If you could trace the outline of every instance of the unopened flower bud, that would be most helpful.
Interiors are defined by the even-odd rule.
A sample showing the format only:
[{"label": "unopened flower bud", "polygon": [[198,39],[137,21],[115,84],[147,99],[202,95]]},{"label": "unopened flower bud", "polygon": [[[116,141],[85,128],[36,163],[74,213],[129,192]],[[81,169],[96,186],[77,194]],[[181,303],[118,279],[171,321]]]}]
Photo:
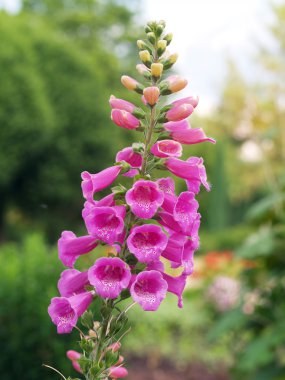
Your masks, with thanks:
[{"label": "unopened flower bud", "polygon": [[142,84],[141,84],[137,81],[131,77],[126,75],[123,75],[121,78],[121,82],[125,88],[130,89],[128,90],[133,90],[141,94],[143,93],[143,88],[144,88]]},{"label": "unopened flower bud", "polygon": [[174,75],[170,76],[160,83],[160,91],[162,95],[166,95],[177,92],[185,88],[188,82],[187,81],[187,80],[177,75]]},{"label": "unopened flower bud", "polygon": [[165,52],[167,44],[167,41],[163,40],[159,40],[157,44],[157,52],[160,57],[164,52]]},{"label": "unopened flower bud", "polygon": [[151,86],[144,89],[143,93],[146,100],[148,104],[152,106],[156,104],[159,98],[160,92],[159,88],[155,86]]},{"label": "unopened flower bud", "polygon": [[139,73],[139,74],[143,75],[146,79],[150,79],[151,78],[151,74],[147,67],[143,64],[140,64],[136,65],[136,68]]},{"label": "unopened flower bud", "polygon": [[165,20],[161,20],[157,23],[160,25],[164,28],[166,27],[166,21]]},{"label": "unopened flower bud", "polygon": [[148,50],[143,50],[139,52],[139,55],[142,62],[148,67],[150,67],[151,63],[151,58],[150,54]]},{"label": "unopened flower bud", "polygon": [[165,71],[166,70],[170,68],[174,65],[178,58],[178,54],[176,53],[169,55],[166,59],[162,61],[162,63],[164,67]]},{"label": "unopened flower bud", "polygon": [[151,75],[155,78],[160,78],[162,74],[163,70],[163,64],[161,63],[152,63],[151,66]]},{"label": "unopened flower bud", "polygon": [[164,26],[160,24],[159,23],[156,29],[156,36],[159,37],[160,37],[163,32],[164,28]]},{"label": "unopened flower bud", "polygon": [[137,40],[137,47],[141,50],[145,50],[147,46],[146,43],[142,40]]},{"label": "unopened flower bud", "polygon": [[162,38],[167,41],[167,45],[169,45],[171,43],[173,36],[173,34],[171,33],[169,33]]},{"label": "unopened flower bud", "polygon": [[153,32],[149,32],[148,34],[147,32],[147,37],[151,44],[155,44],[156,40],[156,37],[154,33]]}]

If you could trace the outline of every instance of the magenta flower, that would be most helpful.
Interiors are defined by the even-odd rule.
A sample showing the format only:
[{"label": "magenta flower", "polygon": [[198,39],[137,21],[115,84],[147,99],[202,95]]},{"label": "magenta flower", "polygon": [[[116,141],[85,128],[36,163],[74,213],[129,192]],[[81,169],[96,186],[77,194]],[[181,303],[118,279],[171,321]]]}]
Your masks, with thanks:
[{"label": "magenta flower", "polygon": [[65,266],[69,267],[73,267],[76,261],[79,256],[91,252],[97,245],[96,240],[93,236],[85,235],[87,236],[77,237],[72,231],[63,231],[61,237],[58,242],[59,258]]},{"label": "magenta flower", "polygon": [[126,196],[126,201],[129,206],[134,214],[140,218],[144,219],[148,219],[152,218],[157,211],[158,208],[162,205],[164,198],[163,192],[158,187],[157,183],[147,180],[138,180],[131,189],[127,191]]},{"label": "magenta flower", "polygon": [[177,100],[171,103],[174,105],[189,104],[196,108],[199,102],[199,100],[198,96],[188,96],[188,97]]},{"label": "magenta flower", "polygon": [[85,292],[85,286],[89,284],[87,271],[83,272],[81,272],[75,269],[67,269],[62,272],[60,278],[58,282],[58,289],[62,297],[70,297],[77,294]]},{"label": "magenta flower", "polygon": [[188,275],[183,274],[177,277],[173,277],[164,273],[163,274],[163,278],[167,283],[167,291],[172,293],[176,295],[178,298],[178,307],[181,308],[183,307],[183,300],[182,295],[186,284],[187,276]]},{"label": "magenta flower", "polygon": [[98,192],[111,185],[115,180],[119,174],[122,168],[121,164],[107,168],[98,173],[94,174],[90,174],[89,172],[85,171],[81,174],[82,180],[83,180],[81,185],[84,198],[87,200],[93,200],[94,193]]},{"label": "magenta flower", "polygon": [[112,244],[120,240],[120,236],[124,230],[124,220],[126,213],[125,206],[121,206],[107,207],[93,207],[88,214],[84,218],[87,229],[90,235],[94,236],[98,240],[100,240],[108,244]]},{"label": "magenta flower", "polygon": [[203,164],[203,159],[201,158],[195,157],[191,157],[186,161],[191,165],[197,166],[199,174],[199,180],[198,180],[193,177],[194,178],[189,178],[186,182],[188,190],[196,194],[199,193],[201,184],[205,187],[207,191],[210,191],[211,187],[207,181],[207,176],[205,167]]},{"label": "magenta flower", "polygon": [[182,147],[180,143],[172,140],[164,140],[160,141],[157,141],[151,148],[151,152],[154,156],[162,158],[171,157],[180,157],[182,154]]},{"label": "magenta flower", "polygon": [[125,367],[117,366],[113,366],[109,368],[109,372],[108,376],[112,378],[113,379],[117,379],[124,378],[128,375],[128,371],[127,370]]},{"label": "magenta flower", "polygon": [[139,127],[140,123],[139,119],[138,119],[129,112],[119,109],[112,109],[111,114],[111,118],[112,120],[117,126],[131,130],[135,129]]},{"label": "magenta flower", "polygon": [[109,98],[109,103],[112,109],[117,109],[126,111],[130,113],[132,113],[135,109],[136,108],[134,104],[125,100],[116,98],[115,96],[111,95],[110,100]]},{"label": "magenta flower", "polygon": [[93,299],[91,292],[86,292],[68,298],[66,297],[56,297],[52,298],[51,302],[48,308],[48,312],[51,318],[53,323],[57,326],[57,331],[59,334],[66,333],[70,333],[76,324],[79,316],[80,316],[86,311]]},{"label": "magenta flower", "polygon": [[113,299],[118,297],[122,290],[128,287],[131,278],[131,274],[130,270],[128,266],[124,261],[117,257],[113,258],[107,258],[103,257],[95,261],[97,262],[88,270],[88,277],[90,284],[94,286],[97,294],[103,298]]},{"label": "magenta flower", "polygon": [[183,119],[185,120],[177,121],[170,121],[163,124],[165,131],[169,132],[173,132],[190,129],[190,127],[188,121],[189,120]]},{"label": "magenta flower", "polygon": [[153,311],[157,310],[163,300],[166,296],[167,288],[167,282],[163,278],[162,274],[158,271],[154,270],[144,271],[138,274],[130,289],[133,300],[141,306],[143,310],[148,311]]},{"label": "magenta flower", "polygon": [[174,218],[180,225],[183,232],[187,235],[190,229],[191,231],[194,220],[196,220],[197,211],[199,207],[199,205],[192,192],[182,192],[177,199],[177,201],[174,207],[173,214]]},{"label": "magenta flower", "polygon": [[168,121],[180,121],[187,118],[193,113],[194,109],[194,107],[190,104],[181,104],[177,105],[174,105],[171,109],[166,112],[166,117]]},{"label": "magenta flower", "polygon": [[156,181],[156,183],[158,184],[160,191],[161,189],[164,193],[165,194],[175,195],[175,183],[173,179],[169,177],[165,178],[161,178]]},{"label": "magenta flower", "polygon": [[151,224],[146,224],[148,225],[137,226],[132,229],[130,234],[127,240],[127,244],[130,252],[134,254],[141,263],[147,263],[158,260],[161,253],[165,248],[167,244],[168,238],[167,236],[159,226]]},{"label": "magenta flower", "polygon": [[205,142],[210,142],[214,144],[216,143],[215,139],[207,137],[205,133],[202,128],[195,128],[193,129],[189,128],[187,129],[180,129],[172,131],[170,134],[173,139],[183,144],[188,144],[188,145],[200,143]]},{"label": "magenta flower", "polygon": [[101,200],[97,201],[93,200],[89,201],[87,201],[84,203],[84,207],[82,211],[82,216],[84,220],[90,212],[94,207],[102,207],[104,206],[111,207],[115,206],[114,193],[112,193],[102,198]]},{"label": "magenta flower", "polygon": [[132,177],[139,173],[137,169],[141,168],[142,162],[142,155],[134,152],[132,148],[133,147],[126,147],[117,153],[116,158],[116,162],[119,162],[124,161],[128,163],[131,167],[131,168],[128,172],[123,174],[123,176]]}]

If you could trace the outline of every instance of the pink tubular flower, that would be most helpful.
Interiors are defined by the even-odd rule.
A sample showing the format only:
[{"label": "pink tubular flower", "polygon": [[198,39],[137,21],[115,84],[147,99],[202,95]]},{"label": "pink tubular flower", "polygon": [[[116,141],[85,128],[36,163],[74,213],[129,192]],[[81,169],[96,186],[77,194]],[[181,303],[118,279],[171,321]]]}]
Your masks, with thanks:
[{"label": "pink tubular flower", "polygon": [[112,120],[117,126],[131,130],[135,129],[140,125],[140,121],[134,116],[129,112],[119,109],[112,109],[111,114],[111,118]]},{"label": "pink tubular flower", "polygon": [[136,108],[135,105],[125,100],[116,98],[115,96],[111,95],[109,102],[112,109],[118,109],[132,113],[135,109]]},{"label": "pink tubular flower", "polygon": [[177,121],[170,121],[163,124],[164,129],[169,132],[174,132],[183,130],[187,129],[191,129],[190,128],[188,121],[189,120],[183,119],[185,120]]},{"label": "pink tubular flower", "polygon": [[199,100],[198,96],[191,96],[177,100],[171,103],[174,105],[189,104],[190,104],[195,108],[197,107]]},{"label": "pink tubular flower", "polygon": [[121,82],[125,88],[127,88],[129,90],[134,90],[140,86],[139,82],[137,81],[133,78],[129,76],[125,75],[124,74],[121,78]]},{"label": "pink tubular flower", "polygon": [[162,158],[171,157],[180,157],[182,154],[182,147],[180,143],[172,140],[164,140],[160,141],[157,141],[151,148],[151,152],[154,156]]},{"label": "pink tubular flower", "polygon": [[79,352],[72,350],[68,350],[66,353],[67,358],[71,360],[72,361],[80,359],[81,355]]},{"label": "pink tubular flower", "polygon": [[190,192],[182,192],[177,199],[177,201],[174,207],[173,214],[174,218],[180,225],[183,232],[188,235],[192,228],[194,221],[196,220],[197,212],[199,205],[197,201],[194,197],[194,193]]},{"label": "pink tubular flower", "polygon": [[109,375],[107,375],[113,379],[117,379],[124,378],[128,375],[128,372],[126,368],[118,366],[113,366],[109,368]]},{"label": "pink tubular flower", "polygon": [[152,106],[156,104],[158,100],[160,95],[160,91],[158,87],[154,86],[150,86],[152,87],[148,87],[143,90],[143,95],[147,103]]},{"label": "pink tubular flower", "polygon": [[66,297],[56,297],[52,298],[51,302],[48,308],[48,312],[51,318],[53,323],[57,326],[57,331],[59,334],[66,333],[70,333],[76,324],[79,316],[81,316],[87,309],[92,301],[92,295],[90,292],[86,292],[68,298]]},{"label": "pink tubular flower", "polygon": [[183,307],[183,302],[182,295],[186,284],[187,276],[183,274],[177,277],[173,277],[164,273],[163,272],[163,277],[164,279],[167,283],[167,291],[172,293],[176,295],[178,298],[178,307],[181,308]]},{"label": "pink tubular flower", "polygon": [[89,284],[87,271],[83,272],[81,272],[75,269],[67,269],[62,272],[60,278],[58,282],[58,289],[62,297],[70,297],[76,294],[82,293],[85,292],[85,286]]},{"label": "pink tubular flower", "polygon": [[165,178],[161,178],[156,181],[159,187],[164,193],[165,194],[175,195],[175,183],[173,179],[169,177]]},{"label": "pink tubular flower", "polygon": [[130,207],[133,213],[140,218],[144,219],[148,219],[153,217],[159,207],[162,205],[164,198],[163,192],[161,191],[156,183],[148,180],[138,180],[131,189],[127,191],[125,198],[127,203]]},{"label": "pink tubular flower", "polygon": [[84,218],[85,222],[88,232],[98,240],[100,240],[108,244],[112,244],[119,240],[119,236],[123,233],[124,229],[124,220],[126,212],[125,206],[121,206],[107,207],[93,207],[88,214]]},{"label": "pink tubular flower", "polygon": [[198,157],[190,157],[187,161],[190,165],[194,165],[197,166],[199,174],[199,180],[195,179],[194,177],[192,178],[188,178],[186,182],[188,190],[196,194],[199,193],[201,184],[205,187],[207,191],[210,191],[211,187],[207,181],[207,176],[205,167],[203,164],[203,159]]},{"label": "pink tubular flower", "polygon": [[189,129],[185,129],[175,130],[171,132],[170,133],[171,137],[176,141],[177,141],[183,144],[188,144],[188,145],[200,143],[205,142],[210,142],[214,144],[216,143],[215,139],[206,136],[206,135],[202,128],[193,128],[195,129],[187,128]]},{"label": "pink tubular flower", "polygon": [[82,216],[84,220],[90,212],[94,207],[101,207],[105,206],[107,207],[111,207],[115,206],[114,193],[112,193],[110,194],[98,201],[93,200],[91,201],[87,201],[84,203],[84,207],[82,211]]},{"label": "pink tubular flower", "polygon": [[118,176],[122,168],[121,164],[107,168],[98,173],[94,174],[90,174],[89,172],[85,171],[81,174],[82,180],[83,180],[81,185],[84,198],[89,201],[93,200],[94,193],[98,192],[111,185],[115,180]]},{"label": "pink tubular flower", "polygon": [[128,177],[134,177],[137,173],[138,175],[138,171],[137,169],[141,168],[142,162],[142,155],[138,153],[134,152],[132,147],[126,147],[117,153],[116,158],[116,162],[124,161],[128,163],[131,167],[131,169],[126,173],[122,175]]},{"label": "pink tubular flower", "polygon": [[76,261],[79,256],[91,252],[97,245],[96,240],[93,236],[85,235],[87,236],[77,237],[72,231],[63,231],[61,237],[58,242],[59,259],[61,260],[64,265],[69,267],[73,267]]},{"label": "pink tubular flower", "polygon": [[108,258],[102,257],[96,261],[94,265],[88,270],[88,277],[90,284],[94,286],[97,294],[103,298],[113,299],[118,297],[122,290],[126,288],[129,284],[131,277],[131,273],[128,266],[124,261],[117,257],[113,258]]},{"label": "pink tubular flower", "polygon": [[148,311],[153,311],[157,310],[160,304],[166,296],[167,288],[167,282],[163,279],[162,275],[159,271],[153,270],[148,271],[144,271],[138,274],[130,289],[133,300],[141,306],[143,310]]},{"label": "pink tubular flower", "polygon": [[133,228],[127,240],[127,244],[130,252],[134,254],[140,262],[145,263],[149,263],[158,260],[161,253],[166,247],[168,238],[161,228],[159,226],[151,224],[139,226]]},{"label": "pink tubular flower", "polygon": [[194,109],[194,107],[190,104],[182,104],[178,105],[174,105],[171,109],[166,112],[166,117],[168,121],[180,121],[187,118],[193,113]]}]

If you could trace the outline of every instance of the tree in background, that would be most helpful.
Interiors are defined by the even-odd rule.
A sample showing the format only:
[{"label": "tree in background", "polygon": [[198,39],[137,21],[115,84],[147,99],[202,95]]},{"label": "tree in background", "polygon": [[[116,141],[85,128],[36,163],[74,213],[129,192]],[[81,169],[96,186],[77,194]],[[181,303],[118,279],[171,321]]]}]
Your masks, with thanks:
[{"label": "tree in background", "polygon": [[[60,230],[59,220],[64,220],[59,215],[68,215],[71,208],[76,216],[70,223],[76,225],[80,215],[80,204],[81,194],[71,186],[78,178],[80,172],[85,168],[99,170],[101,160],[113,161],[116,148],[123,146],[121,131],[114,131],[111,137],[107,132],[107,126],[110,121],[109,113],[100,106],[108,99],[111,87],[117,96],[121,90],[115,80],[119,77],[120,67],[114,46],[107,42],[111,33],[117,35],[117,45],[127,58],[130,35],[125,34],[133,14],[129,10],[113,1],[107,2],[83,1],[64,2],[42,1],[24,1],[22,12],[14,17],[1,12],[0,32],[1,36],[0,67],[0,193],[1,197],[0,218],[0,233],[2,237],[16,237],[24,230],[37,226],[46,230],[51,237]],[[133,39],[136,33],[132,29]],[[95,12],[88,12],[92,8]]]}]

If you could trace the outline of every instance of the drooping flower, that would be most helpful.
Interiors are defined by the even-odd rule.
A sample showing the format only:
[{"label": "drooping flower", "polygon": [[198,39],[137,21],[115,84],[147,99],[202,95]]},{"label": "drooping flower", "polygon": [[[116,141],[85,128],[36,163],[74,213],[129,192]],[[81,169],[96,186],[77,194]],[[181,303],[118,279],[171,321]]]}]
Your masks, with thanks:
[{"label": "drooping flower", "polygon": [[85,286],[89,284],[87,271],[83,272],[81,272],[75,269],[67,269],[62,272],[60,278],[58,282],[58,289],[62,297],[70,297],[76,294],[82,293],[85,292]]},{"label": "drooping flower", "polygon": [[111,379],[116,379],[125,378],[128,374],[128,372],[126,368],[121,366],[113,366],[109,368],[109,377],[113,378]]},{"label": "drooping flower", "polygon": [[215,139],[206,136],[206,135],[202,128],[195,128],[193,129],[189,128],[187,129],[173,130],[170,134],[173,139],[183,144],[188,144],[188,145],[201,143],[204,142],[210,142],[214,144],[216,143]]},{"label": "drooping flower", "polygon": [[131,277],[131,273],[129,268],[125,262],[119,258],[107,258],[103,257],[98,259],[95,263],[88,271],[88,277],[90,284],[94,286],[97,294],[103,298],[113,299],[118,297],[122,290],[126,288],[129,284]]},{"label": "drooping flower", "polygon": [[198,96],[189,96],[184,98],[171,102],[173,103],[171,104],[178,106],[176,105],[188,104],[192,105],[195,109],[196,108],[199,102],[199,100]]},{"label": "drooping flower", "polygon": [[192,178],[188,178],[186,182],[188,190],[196,194],[199,193],[201,184],[205,187],[207,191],[210,191],[211,187],[207,181],[207,176],[205,167],[203,164],[203,159],[198,157],[190,157],[187,161],[190,165],[194,165],[197,166],[199,174],[199,180],[195,179],[194,177]]},{"label": "drooping flower", "polygon": [[93,200],[94,193],[98,192],[111,185],[115,180],[119,174],[122,169],[122,165],[118,165],[107,168],[98,173],[94,174],[90,174],[89,172],[85,171],[81,174],[82,180],[83,180],[81,185],[84,198],[89,201]]},{"label": "drooping flower", "polygon": [[152,106],[156,104],[158,100],[160,95],[160,91],[158,87],[154,86],[150,86],[152,87],[147,87],[143,90],[143,94],[145,99],[148,104]]},{"label": "drooping flower", "polygon": [[181,308],[183,307],[183,300],[182,295],[186,284],[187,276],[188,275],[182,274],[180,276],[174,277],[169,275],[165,273],[163,273],[163,278],[167,283],[167,291],[172,293],[176,295],[178,298],[178,307]]},{"label": "drooping flower", "polygon": [[119,99],[112,95],[110,96],[109,102],[112,109],[118,109],[126,111],[130,113],[134,113],[132,112],[135,110],[136,106],[130,102],[127,101],[123,99]]},{"label": "drooping flower", "polygon": [[57,331],[59,334],[66,333],[70,333],[76,324],[79,316],[81,316],[87,309],[92,301],[93,296],[90,292],[86,292],[68,298],[66,297],[55,297],[51,299],[51,302],[48,308],[48,312],[51,318],[53,323],[57,326]]},{"label": "drooping flower", "polygon": [[210,190],[210,186],[207,181],[206,171],[203,162],[203,158],[194,157],[190,157],[187,161],[183,161],[174,157],[166,158],[165,165],[169,171],[178,177],[182,178],[187,180],[187,184],[188,190],[196,194],[199,193],[201,182],[208,192]]},{"label": "drooping flower", "polygon": [[162,206],[161,204],[161,208],[168,212],[172,213],[176,202],[177,198],[175,194],[175,186],[174,182],[172,178],[168,177],[169,178],[161,178],[156,181],[159,187],[164,193],[164,200]]},{"label": "drooping flower", "polygon": [[94,207],[101,207],[105,206],[107,207],[111,207],[115,206],[114,193],[112,193],[104,197],[100,200],[99,201],[91,200],[92,201],[87,201],[84,203],[84,207],[82,211],[82,216],[84,220],[90,212]]},{"label": "drooping flower", "polygon": [[157,310],[160,304],[166,296],[167,288],[167,282],[163,279],[162,275],[159,271],[153,270],[148,271],[144,271],[138,274],[130,289],[133,300],[141,306],[143,310],[148,311],[153,311]]},{"label": "drooping flower", "polygon": [[139,127],[140,123],[139,119],[138,119],[129,112],[119,109],[112,109],[111,114],[111,118],[112,120],[117,126],[131,130],[135,129]]},{"label": "drooping flower", "polygon": [[147,263],[158,260],[161,253],[165,248],[167,244],[168,238],[167,236],[159,226],[152,224],[146,224],[148,225],[137,226],[132,229],[130,234],[127,240],[127,244],[130,252],[134,254],[141,263]]},{"label": "drooping flower", "polygon": [[193,113],[194,109],[194,107],[190,104],[182,104],[178,105],[174,105],[171,109],[166,112],[166,117],[168,121],[180,121],[187,118]]},{"label": "drooping flower", "polygon": [[183,119],[185,120],[177,121],[170,121],[163,124],[163,128],[166,130],[164,131],[173,132],[190,129],[190,127],[187,119]]},{"label": "drooping flower", "polygon": [[197,212],[199,205],[195,197],[194,193],[190,192],[182,192],[178,197],[175,205],[173,210],[173,214],[174,218],[180,225],[183,232],[188,235],[192,228],[193,222],[196,220]]},{"label": "drooping flower", "polygon": [[131,168],[128,172],[123,174],[123,176],[132,177],[134,177],[137,173],[138,175],[138,169],[141,168],[142,162],[142,155],[138,153],[134,152],[132,147],[126,147],[117,153],[116,158],[116,162],[124,161],[128,163],[131,167]]},{"label": "drooping flower", "polygon": [[59,258],[65,266],[69,267],[73,267],[76,261],[79,256],[91,252],[97,245],[96,240],[93,236],[85,235],[87,236],[78,237],[71,231],[63,231],[61,237],[58,242]]},{"label": "drooping flower", "polygon": [[172,140],[160,140],[162,141],[157,141],[151,148],[151,152],[154,156],[162,158],[171,157],[180,157],[182,154],[182,147],[180,143]]},{"label": "drooping flower", "polygon": [[120,236],[124,230],[124,220],[126,213],[125,206],[121,206],[107,207],[93,207],[88,214],[84,218],[87,229],[90,235],[94,236],[98,240],[100,240],[108,244],[112,244],[120,240]]},{"label": "drooping flower", "polygon": [[165,87],[165,90],[160,92],[163,94],[168,94],[177,92],[183,89],[187,86],[188,82],[187,80],[177,75],[172,75],[168,77],[160,83],[160,87],[164,89]]},{"label": "drooping flower", "polygon": [[147,180],[138,180],[131,189],[127,191],[126,196],[126,201],[129,206],[134,214],[140,218],[145,219],[152,218],[162,204],[164,197],[163,193],[158,187],[157,183]]}]

